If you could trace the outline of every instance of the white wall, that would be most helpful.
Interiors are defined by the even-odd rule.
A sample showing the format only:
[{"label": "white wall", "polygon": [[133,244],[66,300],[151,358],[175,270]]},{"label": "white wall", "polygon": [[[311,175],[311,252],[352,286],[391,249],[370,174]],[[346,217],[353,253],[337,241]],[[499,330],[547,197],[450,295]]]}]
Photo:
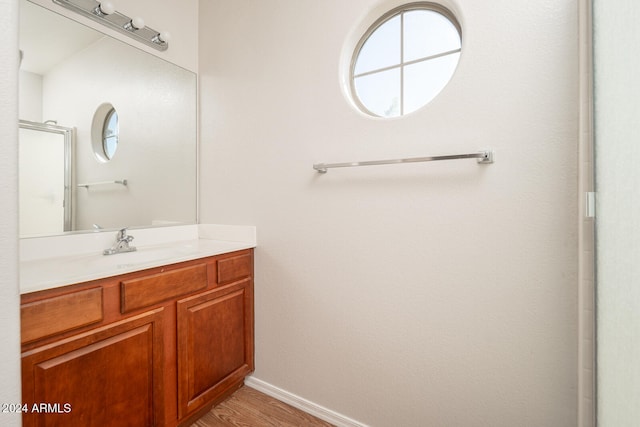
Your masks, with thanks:
[{"label": "white wall", "polygon": [[[340,71],[354,41],[375,17],[371,10],[390,10],[398,1],[294,1],[207,0],[200,3],[201,153],[201,221],[257,225],[260,243],[256,253],[256,378],[368,425],[525,426],[571,426],[577,424],[577,283],[578,5],[576,0],[502,0],[487,2],[452,0],[445,3],[456,12],[463,26],[463,55],[452,82],[431,105],[408,117],[385,121],[365,117],[354,110],[343,95]],[[495,165],[455,162],[334,170],[323,176],[312,171],[312,163],[419,156],[472,151],[493,146],[497,156]]]},{"label": "white wall", "polygon": [[[0,403],[21,402],[20,382],[19,311],[18,258],[17,174],[18,104],[18,47],[17,38],[18,6],[16,0],[0,0],[0,81],[0,158],[0,234],[0,315],[0,323],[2,327],[2,344],[0,348]],[[0,413],[0,424],[4,426],[19,426],[21,422],[20,413]]]},{"label": "white wall", "polygon": [[640,179],[640,146],[637,141],[640,130],[640,85],[637,80],[637,71],[640,61],[635,53],[640,39],[640,31],[637,26],[640,19],[640,4],[632,0],[602,1],[596,0],[594,4],[595,62],[595,102],[597,210],[597,245],[598,379],[598,425],[604,427],[629,427],[638,425],[640,418],[640,367],[638,363],[640,356],[640,273],[640,225],[640,197],[638,190]]},{"label": "white wall", "polygon": [[34,73],[20,70],[19,75],[19,93],[21,98],[19,108],[19,119],[24,120],[38,122],[43,122],[42,115],[42,76]]}]

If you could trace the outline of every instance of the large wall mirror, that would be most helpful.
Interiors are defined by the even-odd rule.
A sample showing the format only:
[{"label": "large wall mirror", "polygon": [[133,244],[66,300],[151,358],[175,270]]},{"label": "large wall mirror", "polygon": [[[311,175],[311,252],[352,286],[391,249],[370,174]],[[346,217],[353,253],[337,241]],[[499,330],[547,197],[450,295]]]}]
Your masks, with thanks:
[{"label": "large wall mirror", "polygon": [[[69,232],[108,230],[121,227],[145,227],[159,225],[195,223],[197,214],[197,85],[196,74],[26,0],[20,0],[20,46],[21,52],[19,113],[21,122],[20,145],[20,211],[21,237],[51,235]],[[117,152],[96,152],[96,146],[104,150],[105,129],[113,125],[113,115],[105,114],[105,104],[117,111]],[[70,129],[71,143],[58,145],[63,148],[56,155],[48,154],[48,142],[54,128]],[[60,185],[46,179],[31,179],[45,170],[57,171]],[[97,145],[93,142],[96,131],[100,139]],[[28,132],[23,127],[28,122]]]}]

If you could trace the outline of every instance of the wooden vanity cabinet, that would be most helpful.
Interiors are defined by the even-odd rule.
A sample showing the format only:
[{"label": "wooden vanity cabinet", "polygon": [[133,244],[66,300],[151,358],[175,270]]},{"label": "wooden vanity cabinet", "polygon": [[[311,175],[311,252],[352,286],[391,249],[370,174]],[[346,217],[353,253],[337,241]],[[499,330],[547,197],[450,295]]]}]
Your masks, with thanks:
[{"label": "wooden vanity cabinet", "polygon": [[22,385],[24,426],[169,426],[188,425],[212,406],[242,385],[245,376],[254,370],[253,281],[253,249],[141,271],[107,279],[22,295]]}]

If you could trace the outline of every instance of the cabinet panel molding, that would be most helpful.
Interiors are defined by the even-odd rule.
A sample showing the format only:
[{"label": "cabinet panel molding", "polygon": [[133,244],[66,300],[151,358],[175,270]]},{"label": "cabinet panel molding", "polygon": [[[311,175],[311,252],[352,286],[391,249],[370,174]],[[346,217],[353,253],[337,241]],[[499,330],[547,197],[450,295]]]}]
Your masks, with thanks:
[{"label": "cabinet panel molding", "polygon": [[163,335],[162,328],[163,308],[143,314],[32,350],[23,354],[22,360],[23,402],[30,408],[45,403],[63,410],[59,412],[43,411],[30,411],[23,415],[23,426],[63,426],[67,427],[97,425],[104,426],[155,426],[164,425],[162,406],[163,390]]},{"label": "cabinet panel molding", "polygon": [[144,277],[121,281],[122,303],[122,313],[126,313],[138,309],[150,306],[163,301],[205,289],[208,285],[207,278],[207,265],[203,263],[198,265],[181,268]]},{"label": "cabinet panel molding", "polygon": [[52,335],[100,322],[103,318],[103,299],[102,288],[98,287],[90,289],[82,290],[21,305],[21,342],[26,343]]},{"label": "cabinet panel molding", "polygon": [[217,282],[220,283],[230,282],[239,279],[250,276],[252,274],[253,268],[252,258],[251,254],[244,254],[218,260],[217,273],[218,273]]},{"label": "cabinet panel molding", "polygon": [[252,284],[251,279],[245,279],[229,286],[202,293],[195,296],[178,301],[177,305],[178,337],[178,411],[181,418],[197,410],[209,401],[214,400],[252,371],[254,366]]}]

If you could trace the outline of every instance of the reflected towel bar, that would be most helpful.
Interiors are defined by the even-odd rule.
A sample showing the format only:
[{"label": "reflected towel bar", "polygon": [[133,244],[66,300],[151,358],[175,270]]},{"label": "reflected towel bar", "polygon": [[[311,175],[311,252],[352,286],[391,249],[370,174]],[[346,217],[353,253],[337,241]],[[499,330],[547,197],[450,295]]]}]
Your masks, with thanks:
[{"label": "reflected towel bar", "polygon": [[124,186],[128,186],[128,181],[125,179],[121,180],[105,181],[89,183],[82,184],[78,184],[77,187],[84,187],[88,189],[89,187],[94,186],[104,185],[113,184],[119,184]]},{"label": "reflected towel bar", "polygon": [[489,164],[494,162],[494,155],[492,150],[483,150],[475,153],[422,157],[398,159],[355,162],[335,163],[318,163],[313,165],[313,168],[320,173],[326,173],[329,168],[366,166],[396,164],[447,160],[468,159],[477,159],[477,162],[481,164]]}]

